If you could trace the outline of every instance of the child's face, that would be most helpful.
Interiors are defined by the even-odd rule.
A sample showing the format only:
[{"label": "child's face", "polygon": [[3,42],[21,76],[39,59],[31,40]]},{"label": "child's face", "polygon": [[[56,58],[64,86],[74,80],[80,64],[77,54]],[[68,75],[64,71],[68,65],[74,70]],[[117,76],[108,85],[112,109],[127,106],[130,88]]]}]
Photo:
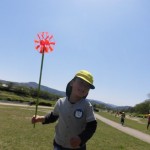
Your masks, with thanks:
[{"label": "child's face", "polygon": [[91,85],[85,81],[80,78],[75,78],[77,79],[73,80],[72,85],[72,93],[70,94],[74,94],[73,95],[81,98],[86,96],[88,93],[90,89]]}]

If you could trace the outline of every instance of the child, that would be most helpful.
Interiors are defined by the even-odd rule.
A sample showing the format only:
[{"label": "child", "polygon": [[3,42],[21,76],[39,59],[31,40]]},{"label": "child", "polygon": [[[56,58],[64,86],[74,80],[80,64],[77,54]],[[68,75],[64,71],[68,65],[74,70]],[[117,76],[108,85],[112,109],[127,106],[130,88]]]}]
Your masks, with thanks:
[{"label": "child", "polygon": [[41,122],[44,124],[46,124],[54,122],[58,119],[58,122],[55,129],[54,146],[54,150],[86,150],[86,143],[93,135],[95,131],[97,126],[97,122],[95,117],[94,115],[93,108],[91,104],[86,98],[88,94],[90,89],[95,89],[95,88],[93,84],[93,77],[90,72],[86,71],[87,70],[82,70],[78,72],[77,72],[73,79],[67,84],[66,91],[66,97],[58,99],[54,107],[54,110],[50,113],[45,116],[33,116],[32,121],[32,123]]}]

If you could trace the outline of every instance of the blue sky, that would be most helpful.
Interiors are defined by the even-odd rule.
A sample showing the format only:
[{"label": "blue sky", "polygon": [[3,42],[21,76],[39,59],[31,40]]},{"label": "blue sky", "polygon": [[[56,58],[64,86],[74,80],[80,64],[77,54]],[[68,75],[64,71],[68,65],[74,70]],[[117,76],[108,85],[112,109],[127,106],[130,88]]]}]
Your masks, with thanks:
[{"label": "blue sky", "polygon": [[85,69],[91,72],[94,77],[94,84],[96,89],[90,91],[88,98],[95,99],[108,103],[119,105],[129,105],[133,106],[144,101],[146,99],[148,99],[148,93],[150,93],[150,32],[150,0],[65,0],[26,0],[22,1],[16,0],[2,0],[0,7],[0,20],[1,18],[0,39],[1,43],[0,48],[0,71],[1,69],[0,79],[19,82],[38,82],[39,78],[41,58],[41,54],[34,49],[34,40],[37,36],[37,33],[46,31],[53,35],[56,43],[53,53],[45,54],[42,78],[41,84],[58,90],[65,91],[66,85],[73,77],[78,70]]}]

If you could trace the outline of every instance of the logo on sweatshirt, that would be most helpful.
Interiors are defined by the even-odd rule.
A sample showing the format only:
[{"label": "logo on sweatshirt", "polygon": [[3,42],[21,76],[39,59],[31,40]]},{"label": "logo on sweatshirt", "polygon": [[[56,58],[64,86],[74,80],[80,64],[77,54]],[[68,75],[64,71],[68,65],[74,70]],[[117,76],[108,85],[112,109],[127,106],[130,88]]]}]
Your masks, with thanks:
[{"label": "logo on sweatshirt", "polygon": [[76,109],[74,113],[74,116],[79,119],[83,117],[83,111],[80,109]]}]

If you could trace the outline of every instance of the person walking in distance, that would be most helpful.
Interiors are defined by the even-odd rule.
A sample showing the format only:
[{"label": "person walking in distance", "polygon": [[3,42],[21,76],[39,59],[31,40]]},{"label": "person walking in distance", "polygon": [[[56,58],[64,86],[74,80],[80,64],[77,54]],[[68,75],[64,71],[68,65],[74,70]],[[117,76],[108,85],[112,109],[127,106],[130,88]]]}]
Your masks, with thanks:
[{"label": "person walking in distance", "polygon": [[123,111],[121,114],[121,121],[122,127],[124,125],[125,119],[125,113]]},{"label": "person walking in distance", "polygon": [[150,113],[148,116],[147,129],[148,130],[150,123]]},{"label": "person walking in distance", "polygon": [[55,150],[86,150],[86,145],[87,141],[91,138],[96,130],[97,126],[97,122],[95,117],[94,114],[93,108],[91,104],[86,98],[87,97],[90,90],[91,89],[95,89],[95,87],[93,84],[93,77],[91,73],[85,70],[80,70],[80,71],[76,73],[72,80],[67,84],[66,89],[66,97],[65,97],[58,99],[54,107],[53,111],[49,113],[44,116],[33,116],[32,119],[32,123],[35,123],[40,122],[43,124],[47,124],[52,123],[58,120],[55,130],[54,143],[53,141],[54,149]]}]

